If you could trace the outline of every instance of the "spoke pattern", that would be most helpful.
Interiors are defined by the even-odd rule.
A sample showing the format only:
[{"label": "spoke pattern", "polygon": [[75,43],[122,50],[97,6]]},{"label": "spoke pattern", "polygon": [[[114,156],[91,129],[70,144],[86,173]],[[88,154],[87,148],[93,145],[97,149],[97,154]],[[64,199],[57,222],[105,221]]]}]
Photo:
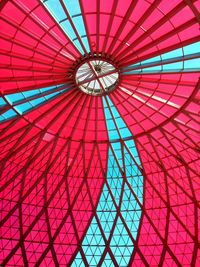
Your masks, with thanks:
[{"label": "spoke pattern", "polygon": [[5,95],[1,99],[1,109],[2,107],[0,118],[0,122],[3,122],[10,119],[15,118],[18,114],[23,115],[28,112],[40,106],[41,105],[46,104],[51,100],[58,97],[58,95],[61,95],[74,88],[71,86],[66,84],[66,85],[53,86],[45,88],[37,89],[35,90],[25,91],[21,93],[17,93]]},{"label": "spoke pattern", "polygon": [[82,17],[78,0],[72,1],[68,1],[64,0],[60,1],[54,0],[51,1],[41,0],[47,8],[50,13],[51,14],[52,14],[56,21],[60,26],[67,36],[75,45],[81,54],[88,53],[89,51],[89,46],[86,34]]},{"label": "spoke pattern", "polygon": [[76,82],[79,88],[84,92],[88,94],[95,95],[101,95],[110,92],[115,89],[119,79],[119,74],[118,72],[113,65],[105,61],[99,60],[93,60],[85,63],[80,66],[79,67],[76,73]]},{"label": "spoke pattern", "polygon": [[88,0],[1,0],[0,6],[0,265],[5,266],[137,266],[197,266],[200,261],[199,247],[200,173],[200,104],[200,29],[200,0],[141,0],[137,1],[127,0],[92,1]]}]

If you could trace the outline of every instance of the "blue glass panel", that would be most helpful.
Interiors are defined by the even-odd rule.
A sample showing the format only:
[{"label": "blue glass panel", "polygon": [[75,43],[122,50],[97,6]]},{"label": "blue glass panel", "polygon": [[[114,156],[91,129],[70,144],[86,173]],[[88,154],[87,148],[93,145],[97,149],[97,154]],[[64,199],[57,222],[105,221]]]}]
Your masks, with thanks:
[{"label": "blue glass panel", "polygon": [[65,5],[71,17],[74,24],[75,26],[76,24],[76,29],[79,35],[80,36],[85,47],[87,52],[90,52],[88,41],[87,37],[83,38],[85,35],[86,37],[86,32],[84,22],[82,16],[80,7],[79,2],[78,0],[64,0]]},{"label": "blue glass panel", "polygon": [[37,98],[29,101],[22,104],[16,105],[14,108],[21,114],[23,114],[34,109],[40,105],[43,104],[45,104],[48,100],[52,99],[58,95],[63,93],[67,91],[65,90],[60,90],[62,91],[52,93],[52,94],[47,95],[49,96],[41,97]]},{"label": "blue glass panel", "polygon": [[114,265],[110,256],[108,252],[105,257],[104,261],[101,266],[102,267],[115,267],[115,265]]},{"label": "blue glass panel", "polygon": [[184,68],[183,62],[179,61],[181,62],[177,62],[168,64],[162,66],[163,71],[167,70],[165,71],[171,70],[169,71],[174,71],[178,70],[176,71],[183,70]]},{"label": "blue glass panel", "polygon": [[[120,139],[119,132],[122,138],[126,138],[131,137],[131,133],[130,132],[126,126],[124,122],[121,118],[117,110],[114,106],[111,100],[108,96],[102,98],[103,100],[104,111],[106,119],[107,126],[109,138],[112,142],[112,140]],[[114,121],[113,119],[114,117]]]},{"label": "blue glass panel", "polygon": [[184,54],[185,55],[191,54],[198,53],[200,52],[200,42],[196,42],[196,43],[191,44],[184,47],[183,46]]},{"label": "blue glass panel", "polygon": [[[52,0],[50,1],[42,1],[45,6],[48,10],[53,16],[64,31],[68,37],[74,44],[80,52],[82,54],[84,54],[83,48],[78,40],[75,32],[74,31],[60,2],[56,0]],[[79,35],[82,40],[83,44],[87,51],[88,53],[89,51],[89,46],[87,38],[82,39],[82,36],[86,36],[85,26],[84,25],[80,9],[79,2],[75,0],[66,0],[68,1],[64,1],[65,6],[74,24]],[[72,17],[76,15],[78,15],[76,17]]]},{"label": "blue glass panel", "polygon": [[2,107],[6,105],[7,105],[6,101],[1,97],[0,98],[0,107]]},{"label": "blue glass panel", "polygon": [[105,248],[105,243],[101,234],[99,227],[95,218],[93,218],[93,219],[88,230],[84,239],[82,243],[82,248],[88,262],[89,266],[97,266],[103,252]]},{"label": "blue glass panel", "polygon": [[[200,42],[196,42],[196,43],[180,48],[174,50],[160,55],[141,62],[136,64],[131,65],[122,69],[125,71],[124,74],[131,75],[131,74],[144,73],[150,73],[163,72],[161,71],[168,72],[178,72],[191,71],[195,71],[200,69],[200,53],[199,54],[200,48]],[[172,60],[175,59],[180,62],[170,63],[170,60]],[[199,57],[199,58],[195,59],[189,59],[194,55]],[[139,66],[140,68],[135,70],[130,70],[133,68],[138,68]],[[157,66],[153,66],[151,67],[152,64],[157,64]],[[146,67],[149,66],[149,68]]]},{"label": "blue glass panel", "polygon": [[[46,87],[44,88],[31,90],[18,93],[11,94],[5,95],[6,98],[9,103],[12,104],[12,105],[17,103],[18,102],[26,99],[27,100],[31,99],[33,97],[40,96],[38,97],[42,96],[42,94],[56,90],[65,85],[63,84],[56,86]],[[66,86],[68,86],[67,84]]]},{"label": "blue glass panel", "polygon": [[194,59],[185,61],[184,64],[184,68],[187,69],[200,70],[200,56],[199,54],[199,58]]},{"label": "blue glass panel", "polygon": [[[73,89],[73,86],[68,84],[62,84],[60,85],[54,86],[37,89],[33,90],[25,91],[21,93],[17,93],[5,95],[6,100],[9,102],[12,107],[13,108],[9,107],[9,110],[2,114],[0,118],[0,122],[2,122],[6,120],[11,119],[18,115],[17,113],[21,114],[21,115],[27,112],[29,112],[36,108],[40,105],[45,104],[50,100],[53,99],[59,95],[64,93]],[[0,106],[5,106],[6,102],[1,97],[0,100]],[[17,112],[13,111],[14,108]],[[67,89],[62,89],[65,88]]]},{"label": "blue glass panel", "polygon": [[[105,249],[105,242],[102,236],[100,229],[103,231],[106,240],[111,239],[111,240],[109,245],[113,255],[119,266],[128,266],[132,254],[134,249],[134,243],[132,238],[136,239],[142,212],[141,210],[141,206],[143,202],[143,177],[140,171],[141,164],[134,141],[132,140],[126,141],[124,146],[121,142],[112,142],[108,152],[107,177],[107,181],[103,188],[96,210],[96,214],[99,224],[94,216],[83,241],[82,246],[89,266],[97,266]],[[113,137],[113,130],[117,136],[125,137],[128,135],[123,133],[126,126],[123,120],[114,106],[111,100],[107,96],[107,99],[103,98],[104,109],[109,139],[111,140]],[[108,253],[103,261],[102,266],[115,266]],[[130,132],[127,128],[126,132],[131,136]],[[78,261],[76,257],[75,261],[76,267]],[[118,214],[120,209],[121,216]],[[117,128],[115,127],[115,123],[117,124]],[[113,233],[111,237],[111,229]],[[126,229],[127,226],[129,230]],[[130,232],[132,236],[131,239]]]},{"label": "blue glass panel", "polygon": [[178,57],[182,57],[183,55],[183,49],[181,48],[177,48],[179,49],[176,49],[166,53],[160,55],[162,60],[172,59]]},{"label": "blue glass panel", "polygon": [[25,99],[25,96],[21,93],[13,93],[15,94],[6,95],[5,97],[10,104],[14,104],[15,102],[20,101]]},{"label": "blue glass panel", "polygon": [[134,249],[133,244],[125,227],[123,223],[120,218],[118,218],[115,229],[114,230],[113,236],[110,243],[110,247],[113,254],[119,266],[128,266],[128,265],[130,258],[131,253],[132,255],[133,249]]},{"label": "blue glass panel", "polygon": [[71,17],[78,15],[82,14],[81,13],[80,4],[79,6],[79,1],[77,0],[64,0],[65,6],[66,6],[69,13]]},{"label": "blue glass panel", "polygon": [[76,256],[76,257],[71,266],[72,267],[78,267],[85,266],[84,262],[80,253],[79,252]]},{"label": "blue glass panel", "polygon": [[0,115],[0,122],[4,122],[5,121],[13,118],[17,116],[17,113],[12,109],[10,109],[4,113]]}]

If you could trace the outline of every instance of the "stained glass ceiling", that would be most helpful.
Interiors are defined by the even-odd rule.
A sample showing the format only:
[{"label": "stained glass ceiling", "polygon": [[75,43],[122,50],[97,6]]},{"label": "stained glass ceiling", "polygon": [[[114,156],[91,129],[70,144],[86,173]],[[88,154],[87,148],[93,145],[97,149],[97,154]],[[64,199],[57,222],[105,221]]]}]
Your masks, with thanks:
[{"label": "stained glass ceiling", "polygon": [[200,134],[200,81],[200,26],[200,0],[141,0],[137,1],[127,0],[1,0],[0,5],[0,215],[0,266],[118,266],[122,267],[159,266],[200,266],[199,242],[200,174]]}]

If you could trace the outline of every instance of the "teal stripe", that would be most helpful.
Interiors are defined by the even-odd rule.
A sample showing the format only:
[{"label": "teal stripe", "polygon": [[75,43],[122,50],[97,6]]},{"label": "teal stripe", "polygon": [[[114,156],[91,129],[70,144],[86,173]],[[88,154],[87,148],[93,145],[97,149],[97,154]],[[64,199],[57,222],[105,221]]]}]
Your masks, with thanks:
[{"label": "teal stripe", "polygon": [[8,120],[12,119],[18,115],[13,109],[10,109],[8,110],[2,114],[0,116],[0,123],[4,122]]},{"label": "teal stripe", "polygon": [[45,103],[49,100],[55,99],[54,98],[57,96],[67,91],[65,90],[61,90],[61,91],[50,94],[48,96],[36,98],[36,99],[29,101],[19,105],[17,105],[14,107],[16,111],[17,111],[21,114],[24,114],[31,111],[39,106],[43,104],[47,104]]},{"label": "teal stripe", "polygon": [[[107,181],[104,185],[96,211],[96,215],[101,225],[99,226],[95,217],[93,219],[89,227],[82,243],[82,247],[89,266],[97,266],[106,247],[100,228],[101,227],[107,241],[109,239],[114,222],[116,219],[113,235],[110,242],[110,248],[116,261],[119,266],[128,266],[132,254],[134,249],[134,245],[130,236],[122,220],[117,212],[117,208],[119,208],[122,218],[125,220],[126,224],[134,239],[137,239],[138,230],[142,211],[132,191],[133,191],[142,205],[143,203],[143,177],[138,167],[135,163],[135,160],[140,167],[141,164],[134,141],[132,139],[125,142],[125,147],[119,142],[111,143],[111,147],[108,151]],[[103,103],[109,137],[110,141],[120,138],[123,139],[132,136],[111,100],[108,96],[103,99]],[[114,266],[114,264],[108,253],[103,261],[102,266]],[[80,253],[78,253],[74,261],[72,266],[80,266],[79,263],[83,261]],[[121,173],[126,173],[126,180],[124,177]]]},{"label": "teal stripe", "polygon": [[0,114],[0,122],[3,122],[14,118],[18,116],[18,113],[22,115],[26,113],[31,111],[36,108],[47,103],[48,101],[52,100],[59,95],[65,93],[73,88],[73,87],[68,84],[64,85],[65,84],[61,84],[61,85],[42,88],[33,90],[10,94],[4,96],[7,101],[7,102],[2,98],[0,98],[0,107],[7,107],[7,111],[4,112]]},{"label": "teal stripe", "polygon": [[6,106],[7,104],[5,100],[1,97],[0,98],[0,108]]},{"label": "teal stripe", "polygon": [[[196,43],[186,46],[182,48],[176,49],[167,53],[162,54],[158,56],[139,62],[141,63],[134,64],[122,69],[123,74],[129,75],[133,74],[142,73],[150,73],[173,72],[191,72],[200,71],[200,42],[196,42]],[[179,62],[172,62],[173,60]],[[151,66],[155,64],[157,65],[155,66]],[[138,68],[136,69],[134,71],[134,68]]]},{"label": "teal stripe", "polygon": [[78,0],[64,0],[65,5],[75,26],[78,33],[81,38],[85,48],[88,53],[90,52],[89,44],[86,32],[85,26],[82,15],[80,6]]},{"label": "teal stripe", "polygon": [[[63,84],[62,84],[58,86],[44,87],[46,88],[37,89],[21,92],[5,95],[6,100],[11,104],[13,105],[18,103],[18,102],[26,100],[27,101],[34,97],[41,97],[41,96],[46,94],[47,93],[53,92],[58,89],[65,85]],[[48,96],[44,96],[45,98]]]},{"label": "teal stripe", "polygon": [[[103,97],[103,101],[104,111],[105,114],[107,127],[109,136],[109,140],[112,141],[117,140],[115,139],[120,139],[119,133],[119,131],[122,139],[123,137],[123,139],[132,137],[132,135],[124,122],[120,116],[117,110],[114,106],[109,97]],[[117,129],[118,127],[118,131]]]},{"label": "teal stripe", "polygon": [[[47,9],[52,15],[71,41],[77,48],[82,55],[84,54],[83,48],[78,40],[74,30],[73,29],[70,23],[60,2],[56,0],[52,0],[44,1],[46,0],[41,0],[44,5]],[[80,37],[85,48],[88,53],[90,52],[88,41],[84,24],[79,4],[79,1],[75,0],[66,0],[68,1],[64,1],[65,6],[67,10]]]}]

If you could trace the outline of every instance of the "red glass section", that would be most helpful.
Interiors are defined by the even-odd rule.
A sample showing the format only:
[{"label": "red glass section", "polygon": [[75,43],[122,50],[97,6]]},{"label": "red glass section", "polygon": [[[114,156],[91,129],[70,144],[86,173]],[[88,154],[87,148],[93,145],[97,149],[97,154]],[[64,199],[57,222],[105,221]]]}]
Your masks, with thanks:
[{"label": "red glass section", "polygon": [[[124,0],[97,1],[79,0],[80,8],[91,53],[83,56],[53,16],[39,0],[1,0],[0,5],[0,99],[5,101],[5,95],[63,84],[71,84],[73,89],[46,102],[23,115],[18,114],[13,118],[1,120],[0,127],[0,225],[1,229],[0,252],[0,266],[66,266],[72,263],[81,247],[82,241],[94,215],[106,177],[109,141],[101,95],[97,97],[85,94],[78,89],[73,76],[78,65],[85,60],[98,57],[111,61],[120,73],[119,83],[109,96],[118,112],[133,136],[142,165],[141,169],[144,176],[144,203],[142,207],[142,218],[137,238],[134,242],[134,249],[129,266],[199,266],[199,204],[200,200],[199,165],[199,108],[200,95],[199,90],[199,65],[187,72],[187,57],[184,53],[184,47],[200,41],[199,20],[200,0],[190,1],[143,0],[139,1]],[[182,49],[183,68],[169,72],[161,71],[126,74],[124,68],[172,52],[177,49]],[[109,264],[116,261],[107,249],[101,259]],[[0,116],[13,106],[6,101],[6,106],[0,106]],[[79,31],[74,18],[73,23],[77,28],[77,40],[85,36],[78,36]],[[82,252],[83,262],[87,267],[87,260]],[[173,56],[173,63],[180,61]],[[105,245],[109,248],[109,240]],[[199,54],[194,57],[199,60]],[[63,3],[68,1],[57,0]],[[160,65],[164,64],[161,58]]]},{"label": "red glass section", "polygon": [[[2,233],[1,250],[1,261],[6,261],[8,265],[14,265],[16,258],[20,259],[21,255],[21,249],[25,251],[27,261],[32,265],[34,265],[39,262],[47,265],[49,250],[56,254],[57,260],[59,264],[68,264],[68,263],[82,239],[89,223],[93,215],[93,211],[97,204],[105,178],[104,173],[107,162],[107,144],[94,144],[74,142],[54,137],[52,141],[45,141],[46,137],[37,128],[29,130],[26,125],[18,134],[5,134],[0,137],[5,140],[1,144],[2,157],[1,162],[1,229]],[[22,142],[18,142],[23,136],[26,132],[26,137]],[[25,239],[21,248],[20,239]],[[21,264],[18,260],[16,264]],[[10,147],[12,143],[12,150]]]}]

